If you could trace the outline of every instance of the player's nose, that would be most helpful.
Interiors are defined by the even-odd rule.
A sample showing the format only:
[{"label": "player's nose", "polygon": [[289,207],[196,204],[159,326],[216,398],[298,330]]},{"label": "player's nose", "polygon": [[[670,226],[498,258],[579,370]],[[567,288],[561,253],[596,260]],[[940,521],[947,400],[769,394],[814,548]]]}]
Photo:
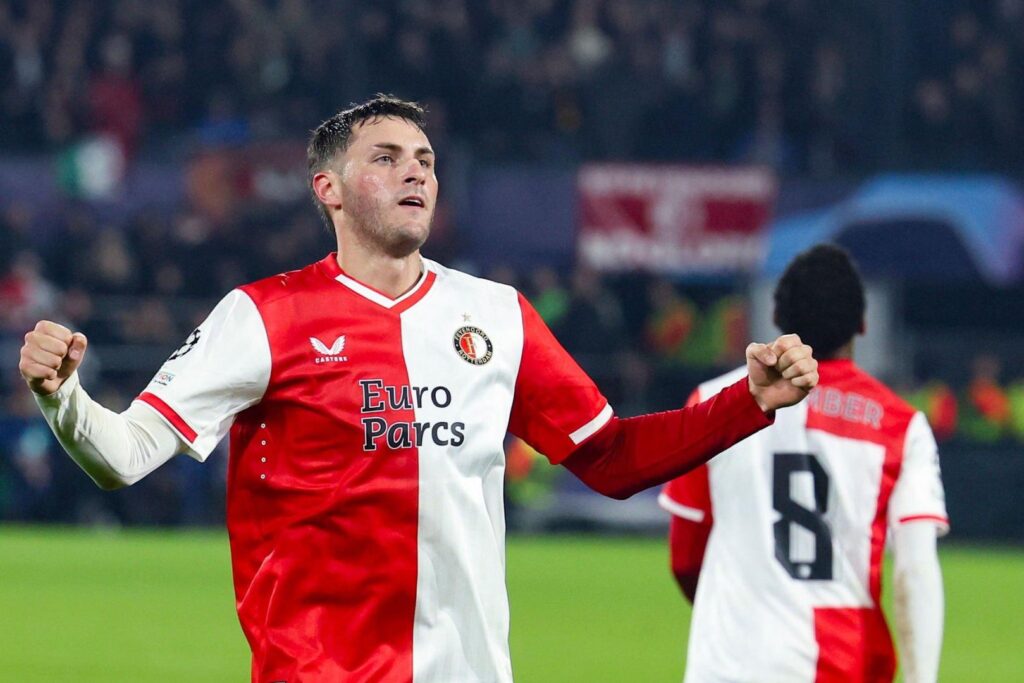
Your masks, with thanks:
[{"label": "player's nose", "polygon": [[426,179],[426,170],[418,159],[412,159],[403,171],[403,182],[407,184],[423,184]]}]

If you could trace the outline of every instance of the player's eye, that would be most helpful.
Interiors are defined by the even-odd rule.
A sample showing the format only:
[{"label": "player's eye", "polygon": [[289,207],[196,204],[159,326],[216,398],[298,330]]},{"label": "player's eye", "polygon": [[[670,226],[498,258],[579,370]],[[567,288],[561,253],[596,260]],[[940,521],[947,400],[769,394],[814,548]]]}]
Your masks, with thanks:
[{"label": "player's eye", "polygon": [[430,161],[426,159],[420,159],[419,161],[421,166],[424,168],[429,169],[433,167],[433,163]]},{"label": "player's eye", "polygon": [[375,162],[383,162],[389,165],[395,161],[391,155],[384,154],[386,155],[381,155],[374,159]]}]

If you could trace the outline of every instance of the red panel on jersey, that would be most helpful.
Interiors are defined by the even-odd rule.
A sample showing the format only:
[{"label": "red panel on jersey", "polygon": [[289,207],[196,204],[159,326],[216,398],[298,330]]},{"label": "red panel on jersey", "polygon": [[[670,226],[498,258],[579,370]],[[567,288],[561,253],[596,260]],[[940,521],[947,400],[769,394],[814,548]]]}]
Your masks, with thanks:
[{"label": "red panel on jersey", "polygon": [[143,392],[136,399],[146,403],[156,410],[190,443],[195,441],[197,434],[167,403],[155,395],[149,392]]},{"label": "red panel on jersey", "polygon": [[523,349],[515,389],[515,394],[508,430],[544,455],[554,464],[558,464],[578,447],[569,436],[596,418],[608,403],[594,383],[563,348],[529,302],[520,293],[519,301],[523,317]]},{"label": "red panel on jersey", "polygon": [[[238,415],[231,433],[228,515],[238,615],[253,652],[253,682],[350,680],[407,683],[412,679],[412,656],[417,576],[418,450],[404,441],[411,427],[390,428],[395,425],[411,425],[415,420],[413,407],[379,406],[381,391],[376,391],[369,411],[360,379],[395,389],[408,386],[398,313],[366,300],[313,267],[243,288],[255,301],[266,326],[272,357],[272,379],[262,402]],[[331,340],[345,336],[344,354],[327,361],[310,343],[310,337]],[[389,447],[386,434],[370,439],[366,419],[379,420],[398,441]]]},{"label": "red panel on jersey", "polygon": [[815,683],[891,683],[895,674],[896,662],[890,634],[880,609],[846,608],[816,608],[814,612],[815,636],[819,649]]}]

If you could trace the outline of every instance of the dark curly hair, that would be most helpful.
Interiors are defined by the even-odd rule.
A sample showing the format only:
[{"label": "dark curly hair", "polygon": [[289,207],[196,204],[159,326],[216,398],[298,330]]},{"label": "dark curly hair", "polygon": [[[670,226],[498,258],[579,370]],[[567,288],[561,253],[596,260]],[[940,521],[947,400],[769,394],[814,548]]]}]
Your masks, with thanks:
[{"label": "dark curly hair", "polygon": [[817,359],[828,359],[862,330],[865,307],[864,287],[859,273],[848,252],[834,244],[819,244],[800,254],[790,263],[775,289],[774,298],[775,305],[774,320],[782,333],[797,333],[803,342],[811,346]]},{"label": "dark curly hair", "polygon": [[[307,166],[308,180],[311,190],[313,176],[329,166],[338,154],[346,150],[351,142],[352,132],[356,125],[364,121],[373,121],[385,117],[405,120],[424,130],[426,110],[416,102],[403,100],[388,94],[378,93],[371,99],[359,104],[352,104],[349,108],[339,112],[323,122],[313,130],[307,149]],[[313,200],[319,209],[328,229],[333,230],[329,214],[314,193]]]}]

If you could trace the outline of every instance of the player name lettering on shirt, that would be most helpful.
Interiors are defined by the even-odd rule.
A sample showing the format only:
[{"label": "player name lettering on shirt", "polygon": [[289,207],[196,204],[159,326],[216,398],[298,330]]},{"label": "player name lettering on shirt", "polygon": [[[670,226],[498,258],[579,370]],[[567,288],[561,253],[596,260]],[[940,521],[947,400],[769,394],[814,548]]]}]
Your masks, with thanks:
[{"label": "player name lettering on shirt", "polygon": [[[458,447],[465,442],[465,424],[461,422],[436,421],[430,422],[391,420],[384,417],[364,417],[361,421],[364,431],[364,451],[372,452],[383,446],[389,449],[421,447],[428,437],[435,445]],[[444,409],[450,407],[452,400],[451,390],[444,386],[427,387],[406,385],[398,386],[388,385],[379,379],[358,380],[362,393],[361,414],[384,413],[401,410],[412,410],[428,406]]]},{"label": "player name lettering on shirt", "polygon": [[839,418],[853,423],[869,425],[875,429],[881,429],[881,422],[884,417],[884,409],[880,403],[853,392],[845,392],[832,387],[814,389],[808,396],[807,401],[809,410],[823,414],[828,417]]}]

